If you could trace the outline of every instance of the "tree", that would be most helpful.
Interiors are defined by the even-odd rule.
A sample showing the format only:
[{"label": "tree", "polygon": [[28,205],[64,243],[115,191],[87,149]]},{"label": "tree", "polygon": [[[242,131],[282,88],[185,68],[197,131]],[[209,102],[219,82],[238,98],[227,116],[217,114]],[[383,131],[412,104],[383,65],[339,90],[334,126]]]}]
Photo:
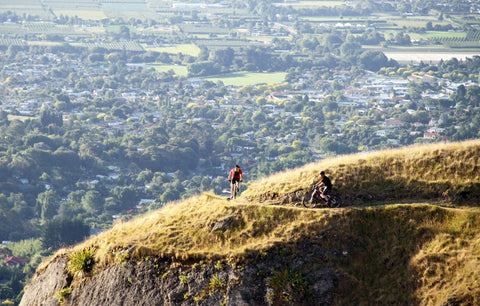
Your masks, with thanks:
[{"label": "tree", "polygon": [[480,87],[476,85],[472,85],[467,87],[465,95],[465,99],[467,100],[467,104],[471,105],[471,106],[475,107],[480,105]]},{"label": "tree", "polygon": [[88,190],[82,198],[81,202],[86,212],[92,215],[98,214],[101,210],[103,208],[104,200],[100,193],[101,192],[99,192],[95,190]]},{"label": "tree", "polygon": [[455,100],[458,102],[465,101],[465,98],[467,91],[466,87],[462,84],[458,86],[457,89],[455,96]]},{"label": "tree", "polygon": [[266,118],[264,113],[260,111],[257,111],[252,117],[252,121],[257,124],[260,124],[265,122]]},{"label": "tree", "polygon": [[41,218],[44,222],[54,217],[57,213],[59,196],[57,194],[54,190],[48,190],[42,193],[40,193],[37,197],[37,206],[40,210],[41,214]]},{"label": "tree", "polygon": [[[123,187],[116,187],[112,190],[112,194],[116,200],[116,202],[120,204],[120,207],[124,209],[130,209],[135,207],[139,200],[139,198],[135,189],[133,186],[125,186]],[[141,172],[145,174],[145,171]]]},{"label": "tree", "polygon": [[123,25],[120,26],[119,36],[122,38],[126,39],[130,39],[130,30],[127,26]]},{"label": "tree", "polygon": [[399,45],[411,45],[411,40],[409,35],[405,33],[401,32],[398,32],[395,36],[395,43]]},{"label": "tree", "polygon": [[234,51],[233,49],[229,47],[230,48],[217,50],[215,52],[215,62],[225,67],[229,67],[232,65],[235,55]]},{"label": "tree", "polygon": [[48,109],[47,109],[42,110],[42,111],[40,120],[43,127],[46,127],[52,124],[60,127],[63,126],[63,115],[60,113],[54,112]]},{"label": "tree", "polygon": [[388,59],[383,52],[374,50],[369,50],[362,53],[359,58],[359,61],[363,68],[368,70],[375,71],[375,72],[379,70],[383,67],[387,67],[389,63]]},{"label": "tree", "polygon": [[54,218],[43,225],[42,230],[41,238],[42,244],[44,248],[50,248],[57,249],[68,245],[72,245],[81,241],[86,237],[88,237],[90,229],[88,225],[84,224],[82,220],[78,219],[62,218]]}]

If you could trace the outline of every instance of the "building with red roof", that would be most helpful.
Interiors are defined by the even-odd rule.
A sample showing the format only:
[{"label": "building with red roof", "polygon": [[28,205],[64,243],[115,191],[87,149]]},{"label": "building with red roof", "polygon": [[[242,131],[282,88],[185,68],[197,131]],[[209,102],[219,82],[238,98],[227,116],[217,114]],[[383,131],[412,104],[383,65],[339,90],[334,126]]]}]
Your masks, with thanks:
[{"label": "building with red roof", "polygon": [[27,259],[24,259],[13,256],[10,256],[4,259],[6,263],[10,266],[16,266],[16,267],[25,265],[28,261]]}]

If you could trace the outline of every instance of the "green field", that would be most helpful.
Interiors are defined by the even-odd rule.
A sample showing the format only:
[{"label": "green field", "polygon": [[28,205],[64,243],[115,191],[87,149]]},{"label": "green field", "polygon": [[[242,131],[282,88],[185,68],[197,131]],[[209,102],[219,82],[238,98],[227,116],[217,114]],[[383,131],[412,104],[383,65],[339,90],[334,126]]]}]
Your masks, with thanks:
[{"label": "green field", "polygon": [[27,116],[17,115],[10,115],[9,113],[8,118],[8,120],[12,121],[14,120],[18,120],[23,121],[36,119],[40,118],[38,116],[36,117]]},{"label": "green field", "polygon": [[196,45],[192,44],[179,44],[177,45],[171,45],[160,47],[145,47],[146,52],[147,51],[162,52],[174,54],[179,54],[181,53],[185,55],[195,56],[195,57],[199,55],[200,50]]},{"label": "green field", "polygon": [[430,31],[422,35],[422,37],[426,39],[449,38],[465,38],[467,34],[466,32],[442,32]]},{"label": "green field", "polygon": [[[234,73],[214,76],[210,77],[202,77],[202,79],[214,82],[221,81],[226,85],[240,86],[249,85],[254,85],[264,83],[272,84],[284,82],[286,74],[282,72],[274,73],[264,73],[242,72],[237,72],[239,73]],[[148,64],[149,67],[153,67],[155,69],[159,72],[166,72],[170,70],[174,71],[176,75],[183,76],[188,76],[188,70],[186,66],[180,65],[151,64]]]},{"label": "green field", "polygon": [[54,10],[55,15],[59,16],[61,15],[73,17],[77,16],[79,18],[86,20],[101,20],[107,18],[107,17],[103,11],[99,10]]},{"label": "green field", "polygon": [[282,72],[272,73],[263,73],[241,72],[237,72],[239,73],[234,73],[211,77],[204,78],[205,80],[214,81],[212,82],[222,81],[226,85],[240,86],[249,85],[253,85],[265,83],[270,84],[282,83],[285,79],[286,73]]},{"label": "green field", "polygon": [[299,1],[295,2],[277,3],[273,5],[278,6],[284,6],[296,8],[296,9],[303,8],[314,7],[312,8],[319,7],[333,7],[346,5],[347,4],[343,1]]},{"label": "green field", "polygon": [[157,71],[160,72],[167,72],[171,70],[173,70],[174,71],[176,75],[183,76],[187,76],[188,74],[188,70],[186,66],[180,65],[174,65],[156,64],[148,64],[148,67],[152,67],[153,68]]}]

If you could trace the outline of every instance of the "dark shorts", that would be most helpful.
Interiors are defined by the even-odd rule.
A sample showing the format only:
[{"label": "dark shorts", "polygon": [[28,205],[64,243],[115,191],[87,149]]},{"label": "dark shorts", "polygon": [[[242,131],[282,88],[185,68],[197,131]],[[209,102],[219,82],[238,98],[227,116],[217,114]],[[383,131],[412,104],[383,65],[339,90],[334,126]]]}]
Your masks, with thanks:
[{"label": "dark shorts", "polygon": [[332,189],[327,187],[323,189],[322,194],[329,194],[331,190]]},{"label": "dark shorts", "polygon": [[235,184],[236,182],[240,182],[240,178],[232,178],[231,184]]}]

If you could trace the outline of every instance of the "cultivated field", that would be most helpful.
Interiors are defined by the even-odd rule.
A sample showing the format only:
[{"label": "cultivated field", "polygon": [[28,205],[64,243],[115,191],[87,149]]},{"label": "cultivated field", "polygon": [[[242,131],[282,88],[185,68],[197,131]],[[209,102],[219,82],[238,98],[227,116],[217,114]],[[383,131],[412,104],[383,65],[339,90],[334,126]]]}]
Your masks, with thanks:
[{"label": "cultivated field", "polygon": [[449,53],[445,52],[404,52],[386,51],[385,54],[388,58],[392,58],[400,63],[416,63],[420,62],[429,63],[437,63],[442,60],[445,61],[454,58],[461,60],[475,56],[480,56],[480,52],[453,52]]}]

